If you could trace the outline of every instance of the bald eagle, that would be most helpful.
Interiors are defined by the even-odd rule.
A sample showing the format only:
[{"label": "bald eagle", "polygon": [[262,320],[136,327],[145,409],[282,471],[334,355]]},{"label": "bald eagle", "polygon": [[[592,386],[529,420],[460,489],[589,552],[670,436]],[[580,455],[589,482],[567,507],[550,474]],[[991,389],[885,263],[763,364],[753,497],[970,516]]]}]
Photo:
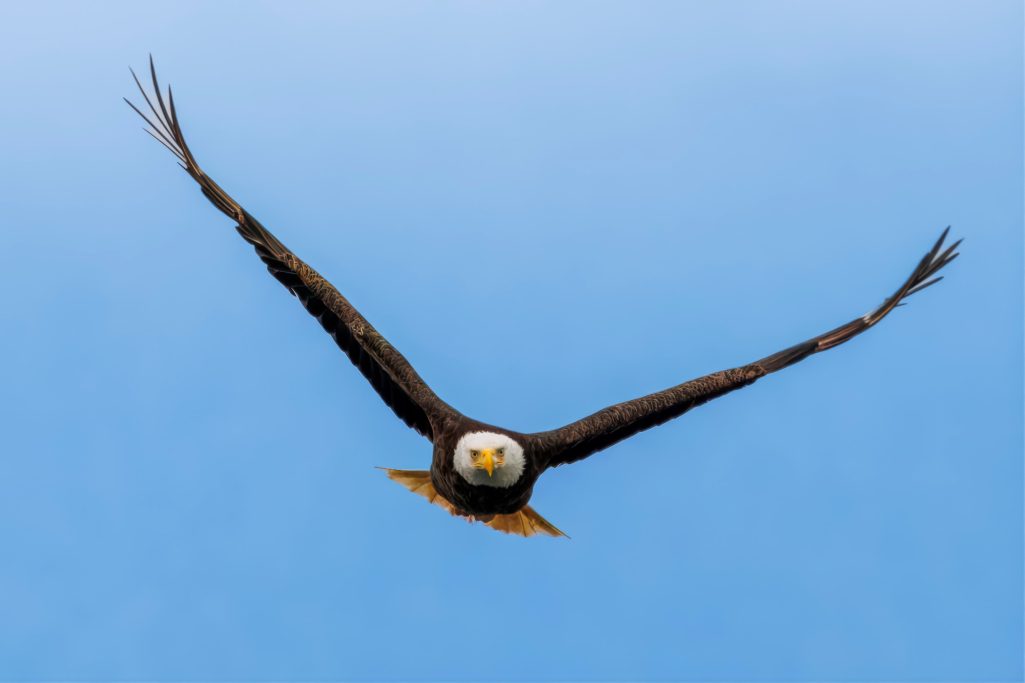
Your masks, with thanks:
[{"label": "bald eagle", "polygon": [[876,309],[830,331],[743,366],[716,372],[637,399],[613,405],[558,429],[536,433],[522,433],[469,418],[438,397],[403,356],[333,286],[297,256],[200,169],[183,135],[170,87],[162,94],[151,57],[149,67],[153,93],[152,99],[133,70],[132,74],[152,117],[125,99],[150,127],[146,131],[169,149],[215,207],[237,223],[236,230],[254,249],[271,274],[289,290],[318,321],[401,421],[431,442],[434,453],[429,471],[385,469],[390,478],[451,513],[509,534],[565,536],[528,505],[535,483],[547,469],[579,461],[649,428],[665,423],[704,403],[752,383],[819,352],[838,346],[875,325],[910,296],[943,279],[935,274],[955,258],[960,240],[944,248],[949,226],[900,287]]}]

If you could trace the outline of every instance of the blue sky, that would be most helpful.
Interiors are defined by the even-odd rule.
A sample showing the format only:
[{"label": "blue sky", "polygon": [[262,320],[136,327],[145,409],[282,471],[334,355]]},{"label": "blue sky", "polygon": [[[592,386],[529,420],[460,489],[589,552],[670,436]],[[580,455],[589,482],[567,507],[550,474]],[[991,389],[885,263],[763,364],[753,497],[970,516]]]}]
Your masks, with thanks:
[{"label": "blue sky", "polygon": [[[1022,678],[1023,293],[1022,10],[1019,2],[899,2],[755,3],[220,3],[9,4],[0,23],[3,270],[0,405],[0,679],[295,680],[1009,680]],[[174,89],[189,140],[206,170],[355,303],[447,401],[474,417],[526,432],[552,428],[604,406],[766,355],[868,311],[902,280],[946,224],[967,241],[946,279],[867,335],[539,481],[532,503],[573,540],[515,539],[454,520],[388,481],[373,465],[426,468],[431,448],[397,421],[314,322],[278,284],[120,101],[151,50]]]}]

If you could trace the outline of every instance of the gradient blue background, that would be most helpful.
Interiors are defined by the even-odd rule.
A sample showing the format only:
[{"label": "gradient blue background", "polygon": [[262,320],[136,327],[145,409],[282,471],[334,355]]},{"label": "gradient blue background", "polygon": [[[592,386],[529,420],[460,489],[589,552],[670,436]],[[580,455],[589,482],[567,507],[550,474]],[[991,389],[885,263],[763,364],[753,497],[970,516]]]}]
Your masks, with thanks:
[{"label": "gradient blue background", "polygon": [[[290,8],[283,3],[5,4],[0,22],[2,276],[0,516],[0,679],[404,679],[1009,680],[1022,678],[1022,252],[1022,11],[1019,2],[857,2],[835,3],[329,3]],[[175,88],[185,128],[203,166],[288,244],[332,280],[450,402],[473,416],[527,432],[555,427],[606,405],[760,357],[866,312],[898,284],[947,223],[967,242],[947,278],[869,334],[575,466],[547,474],[536,488],[534,506],[573,536],[571,541],[510,538],[454,520],[393,484],[371,466],[426,467],[430,446],[398,422],[301,307],[285,293],[120,100],[150,50]]]}]

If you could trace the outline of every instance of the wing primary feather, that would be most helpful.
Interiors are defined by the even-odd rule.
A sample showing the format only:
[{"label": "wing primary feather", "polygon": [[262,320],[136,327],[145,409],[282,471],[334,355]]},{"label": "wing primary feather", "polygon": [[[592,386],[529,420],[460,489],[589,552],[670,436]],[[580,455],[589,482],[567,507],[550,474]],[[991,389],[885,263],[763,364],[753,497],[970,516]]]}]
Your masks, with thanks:
[{"label": "wing primary feather", "polygon": [[160,107],[160,109],[163,114],[163,120],[173,125],[174,121],[171,117],[165,104],[157,78],[154,62],[152,54],[149,57],[149,64],[152,82],[154,90],[154,94]]},{"label": "wing primary feather", "polygon": [[[160,124],[160,128],[170,136],[171,132],[167,122],[165,122],[154,106],[141,82],[133,69],[129,69],[139,90],[154,116]],[[158,128],[129,101],[129,105],[134,109],[155,128]]]},{"label": "wing primary feather", "polygon": [[786,350],[768,357],[755,363],[768,373],[775,372],[796,362],[814,353],[832,348],[849,340],[878,323],[893,309],[903,304],[908,297],[942,280],[942,276],[930,279],[934,274],[954,260],[959,254],[955,251],[962,241],[958,240],[942,251],[944,243],[950,230],[948,226],[900,288],[877,308],[868,314],[830,332]]},{"label": "wing primary feather", "polygon": [[186,160],[182,155],[169,144],[159,137],[154,131],[147,128],[143,128],[144,132],[150,135],[171,152],[180,160],[182,168],[187,171],[187,167],[185,166]]},{"label": "wing primary feather", "polygon": [[[164,142],[168,146],[175,145],[175,143],[167,137],[160,127],[155,124],[129,100],[127,98],[123,98],[126,103],[150,126],[150,129],[145,129],[149,133],[155,137],[159,136],[158,139]],[[181,152],[172,148],[172,150],[180,159],[185,160]]]},{"label": "wing primary feather", "polygon": [[[908,291],[904,298],[906,299],[912,295],[925,289],[943,280],[945,276],[938,276],[930,280],[919,285]],[[901,306],[906,305],[906,302],[902,302],[896,305]]]}]

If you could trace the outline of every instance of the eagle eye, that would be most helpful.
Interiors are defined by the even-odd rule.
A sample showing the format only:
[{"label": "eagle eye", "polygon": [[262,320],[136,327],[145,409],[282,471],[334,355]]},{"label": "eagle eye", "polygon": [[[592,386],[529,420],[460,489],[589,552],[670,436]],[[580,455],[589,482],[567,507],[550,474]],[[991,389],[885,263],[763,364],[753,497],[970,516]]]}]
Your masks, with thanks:
[{"label": "eagle eye", "polygon": [[477,450],[471,449],[470,453],[473,458],[478,458],[480,454],[479,450]]}]

